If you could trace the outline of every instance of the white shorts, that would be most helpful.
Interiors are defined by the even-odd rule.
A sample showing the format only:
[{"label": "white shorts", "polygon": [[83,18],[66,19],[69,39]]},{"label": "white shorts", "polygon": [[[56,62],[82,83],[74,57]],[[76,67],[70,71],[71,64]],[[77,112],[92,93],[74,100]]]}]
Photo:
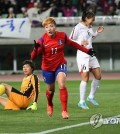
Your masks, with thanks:
[{"label": "white shorts", "polygon": [[95,57],[88,56],[84,57],[80,56],[82,57],[77,57],[77,62],[78,68],[80,73],[84,72],[88,72],[94,68],[96,68],[100,67],[100,66],[96,57],[94,56]]}]

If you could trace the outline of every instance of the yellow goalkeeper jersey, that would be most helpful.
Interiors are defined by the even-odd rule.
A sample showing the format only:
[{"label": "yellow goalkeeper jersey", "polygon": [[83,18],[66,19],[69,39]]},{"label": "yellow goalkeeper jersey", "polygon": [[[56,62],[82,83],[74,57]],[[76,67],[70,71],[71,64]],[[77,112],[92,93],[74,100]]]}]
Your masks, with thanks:
[{"label": "yellow goalkeeper jersey", "polygon": [[40,87],[39,78],[36,76],[38,75],[32,74],[29,76],[24,77],[21,85],[21,92],[26,96],[29,98],[30,97],[35,93],[34,101],[37,102],[38,98],[38,95],[40,91]]}]

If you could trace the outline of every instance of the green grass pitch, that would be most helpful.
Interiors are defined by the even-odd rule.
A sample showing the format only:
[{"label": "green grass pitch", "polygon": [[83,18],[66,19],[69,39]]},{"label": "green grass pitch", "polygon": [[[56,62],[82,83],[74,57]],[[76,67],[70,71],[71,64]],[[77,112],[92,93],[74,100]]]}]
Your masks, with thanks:
[{"label": "green grass pitch", "polygon": [[[104,125],[104,123],[101,127],[94,129],[92,127],[89,123],[85,125],[78,125],[84,123],[89,122],[91,116],[97,113],[98,113],[102,114],[103,118],[108,117],[119,115],[120,115],[120,81],[118,80],[103,80],[100,82],[100,86],[96,94],[96,98],[100,104],[99,108],[94,106],[88,102],[87,103],[90,109],[88,110],[83,110],[79,108],[78,108],[77,104],[79,100],[79,81],[67,81],[67,87],[69,92],[68,109],[70,116],[68,120],[66,120],[62,119],[61,114],[61,105],[59,99],[59,93],[57,83],[56,84],[56,90],[55,95],[53,100],[54,104],[54,112],[53,117],[48,117],[46,111],[46,106],[47,100],[46,102],[45,92],[46,88],[44,83],[42,82],[40,83],[41,87],[41,91],[39,100],[38,109],[37,111],[28,111],[24,110],[18,111],[9,111],[4,110],[2,106],[0,106],[0,133],[39,133],[44,131],[50,130],[54,130],[53,132],[51,131],[52,134],[83,134],[118,134],[120,130],[120,124],[114,125]],[[19,82],[6,82],[9,84],[18,89],[19,89],[21,83]],[[88,94],[90,89],[90,83],[89,81],[87,88],[87,91],[86,98]],[[74,128],[73,125],[77,125]],[[63,128],[60,131],[59,128]],[[51,132],[49,131],[47,132],[49,133]]]}]

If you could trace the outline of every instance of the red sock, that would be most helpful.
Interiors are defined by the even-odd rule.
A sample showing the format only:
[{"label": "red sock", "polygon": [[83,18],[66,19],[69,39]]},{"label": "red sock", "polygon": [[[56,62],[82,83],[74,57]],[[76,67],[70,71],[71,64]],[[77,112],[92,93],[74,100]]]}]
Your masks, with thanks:
[{"label": "red sock", "polygon": [[48,103],[48,105],[53,105],[52,101],[54,94],[54,92],[47,90],[46,91],[46,96]]},{"label": "red sock", "polygon": [[60,89],[60,99],[62,106],[62,111],[67,111],[67,104],[68,96],[68,92],[65,86],[64,88]]}]

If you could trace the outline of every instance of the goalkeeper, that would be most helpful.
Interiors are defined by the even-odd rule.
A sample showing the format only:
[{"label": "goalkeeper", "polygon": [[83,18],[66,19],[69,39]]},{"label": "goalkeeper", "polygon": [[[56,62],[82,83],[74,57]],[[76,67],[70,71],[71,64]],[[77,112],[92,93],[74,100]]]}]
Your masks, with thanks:
[{"label": "goalkeeper", "polygon": [[[23,70],[25,77],[23,79],[21,86],[21,90],[19,91],[13,87],[7,84],[3,83],[1,84],[0,89],[1,90],[3,91],[1,92],[0,96],[0,104],[4,106],[5,109],[12,110],[19,110],[23,109],[32,110],[37,110],[37,104],[40,88],[39,80],[37,76],[34,73],[33,75],[34,67],[34,63],[30,60],[25,60],[23,63]],[[7,98],[1,96],[3,93],[7,93],[5,94],[9,97]]]}]

